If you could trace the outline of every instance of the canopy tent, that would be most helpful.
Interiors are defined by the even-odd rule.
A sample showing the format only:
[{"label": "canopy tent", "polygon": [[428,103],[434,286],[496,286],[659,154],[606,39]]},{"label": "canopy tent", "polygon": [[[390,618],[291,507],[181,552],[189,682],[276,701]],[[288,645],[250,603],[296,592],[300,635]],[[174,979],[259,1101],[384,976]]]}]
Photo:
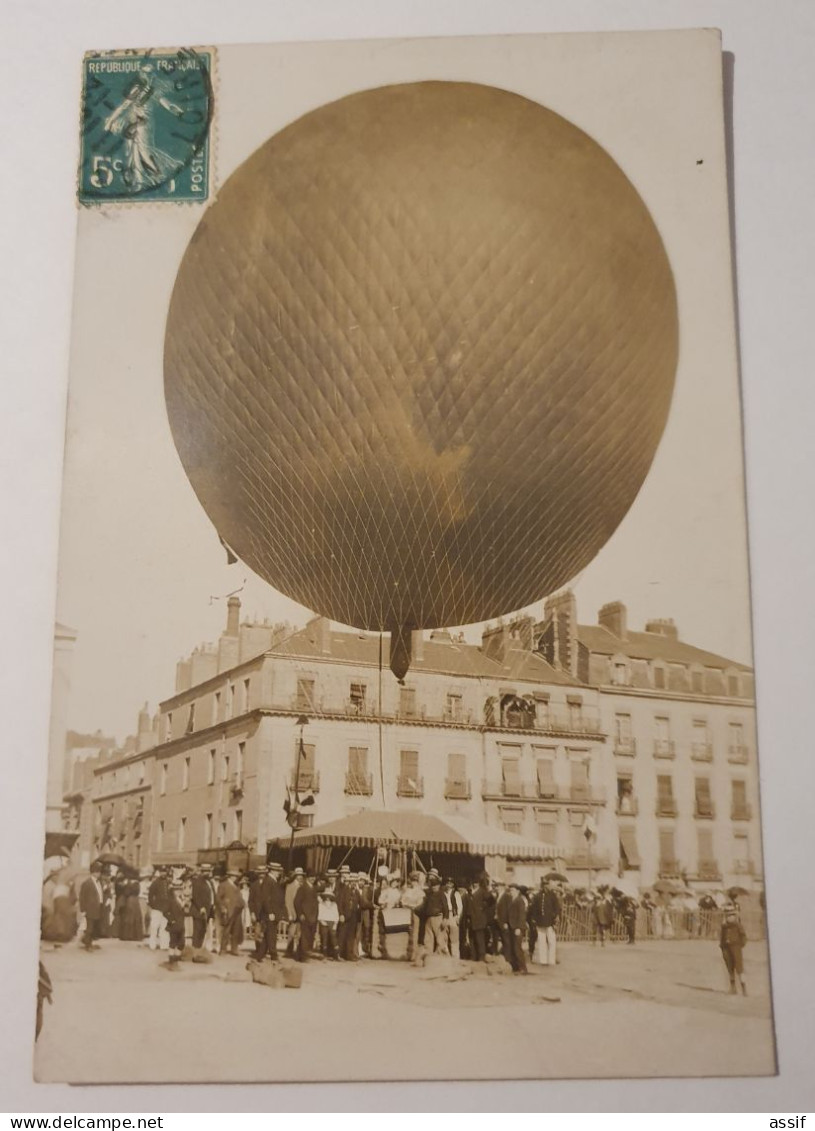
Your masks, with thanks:
[{"label": "canopy tent", "polygon": [[[370,809],[312,828],[299,829],[294,835],[294,848],[336,847],[373,849],[384,846],[410,846],[418,852],[464,854],[479,856],[501,856],[516,860],[539,861],[555,861],[560,853],[554,846],[513,834],[498,828],[452,815],[442,817],[414,811],[386,811]],[[288,846],[289,835],[269,840],[270,845]]]}]

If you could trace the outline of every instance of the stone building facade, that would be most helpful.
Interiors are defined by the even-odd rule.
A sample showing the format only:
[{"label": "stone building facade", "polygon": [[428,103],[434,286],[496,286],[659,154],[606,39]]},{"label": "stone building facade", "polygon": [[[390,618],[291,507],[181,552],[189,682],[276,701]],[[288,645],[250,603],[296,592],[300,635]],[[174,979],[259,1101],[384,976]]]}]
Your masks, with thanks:
[{"label": "stone building facade", "polygon": [[105,837],[135,863],[194,862],[200,851],[239,842],[262,855],[270,839],[289,835],[283,802],[296,796],[314,800],[300,810],[301,823],[319,825],[366,808],[454,813],[556,846],[572,881],[580,885],[629,873],[637,887],[649,886],[660,876],[681,877],[699,889],[733,881],[748,887],[761,882],[752,671],[682,642],[670,621],[650,622],[643,633],[628,631],[624,605],[605,605],[597,625],[579,626],[572,593],[548,599],[540,622],[529,616],[487,629],[479,646],[443,631],[414,635],[412,666],[401,686],[388,669],[387,639],[370,633],[335,630],[321,617],[285,638],[270,625],[241,624],[238,598],[230,598],[226,628],[217,645],[200,647],[177,666],[176,693],[162,703],[154,721],[143,710],[135,746],[95,767],[92,800],[95,848]]}]

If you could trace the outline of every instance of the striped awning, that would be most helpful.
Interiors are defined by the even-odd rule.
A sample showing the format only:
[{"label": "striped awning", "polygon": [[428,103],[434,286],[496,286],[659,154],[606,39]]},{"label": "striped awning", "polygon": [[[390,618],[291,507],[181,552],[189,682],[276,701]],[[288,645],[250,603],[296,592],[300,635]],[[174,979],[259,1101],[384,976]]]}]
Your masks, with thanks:
[{"label": "striped awning", "polygon": [[[558,851],[554,846],[506,832],[502,829],[455,816],[441,817],[414,811],[401,812],[370,809],[314,828],[302,829],[295,832],[294,841],[296,847],[354,847],[375,848],[385,845],[406,845],[421,852],[458,853],[481,856],[502,856],[510,859],[548,861],[557,859]],[[286,846],[290,837],[284,835],[269,842]]]}]

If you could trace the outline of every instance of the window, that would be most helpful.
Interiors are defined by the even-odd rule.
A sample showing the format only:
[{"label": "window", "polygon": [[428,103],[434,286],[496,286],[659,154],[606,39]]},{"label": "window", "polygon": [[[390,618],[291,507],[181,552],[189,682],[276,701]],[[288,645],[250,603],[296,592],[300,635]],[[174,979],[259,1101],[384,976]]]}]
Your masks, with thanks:
[{"label": "window", "polygon": [[166,762],[162,764],[160,779],[160,792],[163,796],[167,791],[169,763]]},{"label": "window", "polygon": [[182,790],[189,790],[190,780],[190,770],[191,760],[190,756],[184,757],[182,776]]},{"label": "window", "polygon": [[691,691],[695,693],[702,693],[704,689],[704,677],[702,671],[692,670],[691,673]]},{"label": "window", "polygon": [[189,707],[188,719],[185,733],[189,734],[193,732],[195,728],[195,715],[196,703],[192,702]]},{"label": "window", "polygon": [[582,729],[583,721],[583,713],[582,702],[571,698],[568,701],[569,725],[571,730],[578,731]]},{"label": "window", "polygon": [[229,778],[230,758],[228,754],[224,753],[222,760],[222,767],[221,778],[222,782],[227,782]]},{"label": "window", "polygon": [[712,754],[712,749],[710,741],[710,735],[706,719],[694,719],[692,725],[692,741],[691,748],[692,756],[698,758],[709,759]]},{"label": "window", "polygon": [[165,829],[165,822],[161,819],[158,824],[157,843],[157,851],[162,852],[163,850]]},{"label": "window", "polygon": [[731,799],[731,817],[734,819],[748,819],[750,816],[750,810],[747,799],[747,784],[745,780],[741,779],[734,779],[731,783],[732,792]]},{"label": "window", "polygon": [[445,715],[448,720],[454,722],[458,722],[462,720],[463,716],[463,698],[461,694],[456,692],[448,692],[446,695],[446,706]]},{"label": "window", "polygon": [[215,782],[216,766],[216,749],[212,748],[209,752],[207,780],[208,784],[212,784]]},{"label": "window", "polygon": [[678,872],[678,866],[675,855],[675,846],[674,833],[672,829],[659,829],[659,844],[660,858],[659,871],[673,873]]},{"label": "window", "polygon": [[222,696],[220,690],[214,693],[213,708],[213,725],[220,721],[221,715],[221,704]]},{"label": "window", "polygon": [[297,684],[295,710],[307,712],[314,710],[315,704],[315,681],[311,678],[297,678]]},{"label": "window", "polygon": [[579,858],[586,857],[590,849],[590,843],[585,834],[585,814],[580,812],[570,812],[569,816],[570,838],[571,851],[574,856]]},{"label": "window", "polygon": [[234,810],[233,825],[233,838],[235,841],[242,842],[243,824],[243,811],[239,809]]},{"label": "window", "polygon": [[657,775],[657,812],[661,815],[676,815],[675,804],[673,794],[672,777],[669,775]]},{"label": "window", "polygon": [[519,772],[519,759],[516,757],[502,757],[502,792],[504,796],[521,796],[522,790]]},{"label": "window", "polygon": [[519,836],[522,836],[523,818],[522,810],[501,809],[501,820],[503,829],[508,833]]},{"label": "window", "polygon": [[416,689],[411,687],[401,687],[399,690],[399,716],[407,718],[411,718],[416,716]]},{"label": "window", "polygon": [[632,775],[618,775],[617,780],[617,813],[633,815],[637,812],[634,800],[633,779]]},{"label": "window", "polygon": [[467,798],[469,791],[469,784],[467,776],[467,762],[466,755],[462,753],[449,753],[447,759],[447,784],[446,793],[448,797]]},{"label": "window", "polygon": [[588,801],[590,796],[589,773],[589,766],[588,761],[581,759],[571,759],[570,764],[571,786],[571,796],[572,800],[583,801]]},{"label": "window", "polygon": [[618,744],[627,745],[630,741],[632,734],[631,719],[631,715],[626,713],[619,713],[615,715],[615,738]]},{"label": "window", "polygon": [[250,710],[250,679],[248,678],[243,681],[243,708],[246,713]]},{"label": "window", "polygon": [[673,757],[673,745],[670,734],[670,719],[666,716],[655,716],[655,729],[654,755],[658,757]]},{"label": "window", "polygon": [[557,842],[557,812],[538,812],[536,815],[537,839],[541,842],[548,845],[556,846]]},{"label": "window", "polygon": [[185,847],[186,835],[187,817],[181,816],[178,831],[178,850],[183,851]]},{"label": "window", "polygon": [[713,837],[713,832],[711,828],[697,828],[697,835],[698,861],[698,870],[699,874],[714,874],[716,871],[716,866],[714,858]]},{"label": "window", "polygon": [[222,821],[219,825],[218,834],[218,847],[223,847],[226,845],[227,829],[226,822]]},{"label": "window", "polygon": [[207,849],[212,847],[213,819],[213,813],[207,813],[204,818],[203,837],[203,847]]},{"label": "window", "polygon": [[[295,746],[295,762],[293,767],[292,784],[295,791],[311,791],[315,785],[315,745],[303,743],[302,750],[298,739]],[[297,762],[299,754],[299,777],[297,770]]]},{"label": "window", "polygon": [[366,714],[366,685],[363,683],[353,682],[350,686],[350,705],[351,713],[361,715]]},{"label": "window", "polygon": [[629,683],[627,663],[618,661],[613,664],[612,677],[612,683],[619,686],[624,686]]},{"label": "window", "polygon": [[641,863],[636,838],[635,828],[632,826],[621,826],[619,832],[620,860],[623,869],[639,868]]},{"label": "window", "polygon": [[245,761],[245,751],[246,743],[244,741],[238,743],[237,754],[237,760],[235,773],[236,781],[241,785],[243,781]]},{"label": "window", "polygon": [[660,666],[655,666],[653,670],[654,686],[657,689],[665,689],[666,685],[666,675],[664,667]]},{"label": "window", "polygon": [[536,769],[537,775],[538,795],[543,798],[553,798],[557,796],[557,788],[554,776],[554,761],[552,757],[542,757],[537,759]]},{"label": "window", "polygon": [[144,783],[146,776],[146,767],[144,762],[140,762],[138,768],[138,784],[140,785]]},{"label": "window", "polygon": [[400,753],[400,769],[398,787],[398,794],[405,796],[420,796],[422,792],[419,774],[419,752],[415,750],[408,750],[402,749]]},{"label": "window", "polygon": [[235,684],[230,684],[228,687],[227,704],[227,718],[231,718],[236,710],[236,688]]},{"label": "window", "polygon": [[172,723],[173,719],[172,712],[168,712],[166,719],[166,724],[165,741],[170,742],[172,739]]},{"label": "window", "polygon": [[733,871],[739,873],[748,873],[751,869],[749,847],[749,841],[747,833],[738,831],[733,834],[732,846],[733,860]]},{"label": "window", "polygon": [[368,770],[368,747],[350,747],[349,752],[348,772],[346,782],[346,792],[352,795],[369,795],[372,791],[371,780]]},{"label": "window", "polygon": [[714,814],[710,788],[710,779],[706,777],[696,777],[695,782],[695,800],[696,816],[701,817],[712,817]]},{"label": "window", "polygon": [[734,674],[728,674],[727,681],[728,695],[731,697],[738,697],[740,692],[739,685],[739,676]]}]

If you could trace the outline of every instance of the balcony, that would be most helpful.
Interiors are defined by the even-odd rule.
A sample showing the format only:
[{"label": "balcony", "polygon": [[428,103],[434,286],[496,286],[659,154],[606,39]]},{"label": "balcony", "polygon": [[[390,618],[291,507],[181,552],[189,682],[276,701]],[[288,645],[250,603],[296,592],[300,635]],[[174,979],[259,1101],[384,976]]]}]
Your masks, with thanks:
[{"label": "balcony", "polygon": [[617,737],[614,742],[614,753],[623,756],[636,756],[636,741],[633,737],[623,738]]},{"label": "balcony", "polygon": [[639,812],[638,800],[634,797],[630,795],[617,796],[615,811],[617,815],[630,816],[636,816]]},{"label": "balcony", "polygon": [[296,775],[296,770],[292,770],[289,777],[289,789],[297,793],[315,793],[319,792],[320,786],[320,776],[319,771],[306,772],[301,769],[298,778]]},{"label": "balcony", "polygon": [[659,874],[660,878],[675,878],[680,876],[681,870],[679,861],[675,859],[665,859],[659,861]]},{"label": "balcony", "polygon": [[756,872],[755,866],[753,861],[749,859],[733,860],[732,872],[736,874],[754,876]]},{"label": "balcony", "polygon": [[677,804],[674,798],[662,798],[657,800],[655,813],[659,817],[676,817],[678,813]]},{"label": "balcony", "polygon": [[440,721],[453,725],[472,725],[473,720],[472,709],[461,707],[445,707],[442,713]]},{"label": "balcony", "polygon": [[470,800],[472,795],[471,788],[471,784],[469,780],[458,780],[446,779],[444,794],[445,798],[451,800]]},{"label": "balcony", "polygon": [[713,762],[713,745],[709,742],[693,742],[691,745],[691,759],[695,761],[708,762]]},{"label": "balcony", "polygon": [[407,798],[420,798],[424,796],[423,777],[414,778],[407,776],[399,776],[397,782],[397,796]]},{"label": "balcony", "polygon": [[721,879],[721,872],[717,860],[712,859],[703,859],[699,860],[697,871],[697,878],[701,880],[717,880]]},{"label": "balcony", "polygon": [[372,775],[369,773],[349,772],[346,773],[344,793],[351,796],[371,796],[373,792],[372,785]]},{"label": "balcony", "polygon": [[711,819],[715,818],[715,804],[711,801],[701,802],[697,800],[694,806],[694,817],[700,819]]},{"label": "balcony", "polygon": [[752,806],[748,803],[733,803],[731,807],[730,815],[732,820],[748,820],[752,819],[753,813]]},{"label": "balcony", "polygon": [[482,784],[482,799],[487,800],[510,800],[545,801],[580,805],[606,804],[606,791],[604,787],[561,786],[550,783],[542,783],[493,781],[485,780]]},{"label": "balcony", "polygon": [[734,764],[747,764],[749,757],[749,751],[747,746],[740,744],[728,746],[728,762]]},{"label": "balcony", "polygon": [[675,744],[672,740],[654,739],[653,755],[655,758],[670,759],[675,758]]}]

